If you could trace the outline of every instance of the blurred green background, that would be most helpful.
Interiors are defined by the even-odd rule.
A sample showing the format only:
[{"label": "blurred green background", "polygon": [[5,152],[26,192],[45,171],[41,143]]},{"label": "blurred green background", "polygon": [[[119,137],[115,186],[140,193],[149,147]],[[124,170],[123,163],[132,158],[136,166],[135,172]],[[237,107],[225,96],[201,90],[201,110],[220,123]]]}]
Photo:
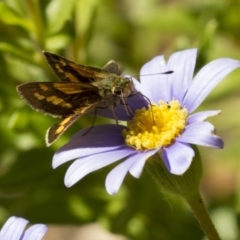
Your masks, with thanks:
[{"label": "blurred green background", "polygon": [[[222,57],[228,57],[240,60],[240,0],[208,0],[202,1],[192,0],[172,1],[146,0],[67,0],[8,0],[0,2],[0,137],[0,227],[10,214],[24,217],[33,222],[65,224],[81,224],[97,221],[112,232],[126,235],[131,239],[146,240],[161,239],[165,240],[180,239],[203,239],[204,237],[189,209],[181,199],[162,193],[148,174],[144,172],[139,181],[128,175],[118,194],[111,196],[107,194],[104,185],[106,175],[114,166],[107,167],[91,174],[69,189],[64,186],[63,181],[66,170],[70,163],[53,170],[51,164],[53,154],[61,146],[78,130],[90,124],[93,118],[85,115],[55,143],[47,149],[44,139],[47,128],[54,124],[57,120],[30,109],[20,98],[15,89],[18,84],[34,81],[58,81],[47,64],[41,52],[43,50],[53,52],[73,61],[86,65],[101,67],[112,58],[122,64],[125,73],[138,76],[141,66],[155,56],[164,54],[167,59],[170,54],[179,50],[197,47],[199,49],[197,70],[210,61]],[[240,94],[240,70],[237,70],[226,78],[210,95],[200,109],[223,109],[222,115],[209,120],[217,127],[217,132],[225,141],[224,151],[207,148],[199,148],[203,158],[204,174],[201,186],[202,193],[211,215],[223,239],[230,240],[240,239],[239,229],[240,221],[240,193],[239,189],[240,179],[239,159],[240,155],[239,139],[240,135],[240,116],[239,112]],[[104,118],[98,123],[107,122]]]}]

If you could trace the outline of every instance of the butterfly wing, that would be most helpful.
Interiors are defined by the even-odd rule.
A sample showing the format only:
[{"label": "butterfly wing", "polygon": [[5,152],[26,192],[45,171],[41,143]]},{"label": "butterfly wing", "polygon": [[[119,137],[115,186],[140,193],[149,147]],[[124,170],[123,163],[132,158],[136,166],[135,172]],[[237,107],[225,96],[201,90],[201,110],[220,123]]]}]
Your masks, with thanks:
[{"label": "butterfly wing", "polygon": [[46,82],[38,83],[26,83],[18,86],[17,91],[24,101],[34,109],[50,115],[56,117],[61,117],[79,113],[81,114],[87,112],[84,110],[89,109],[98,103],[102,99],[98,92],[98,88],[94,86],[88,84],[76,83],[68,83],[58,82],[60,83]]},{"label": "butterfly wing", "polygon": [[112,72],[104,69],[97,68],[81,65],[68,60],[55,54],[48,52],[44,51],[43,53],[47,61],[55,73],[59,78],[61,82],[76,82],[74,83],[80,82],[86,84],[90,84],[93,82],[100,81],[109,77],[109,74],[112,74]]},{"label": "butterfly wing", "polygon": [[76,83],[66,83],[62,82],[58,83],[46,82],[40,83],[26,83],[18,86],[17,91],[24,101],[34,109],[53,116],[58,117],[62,117],[62,120],[54,125],[48,129],[46,136],[46,142],[48,146],[50,145],[78,119],[84,114],[88,111],[95,107],[101,100],[101,98],[97,91],[97,87],[92,86],[88,84]]},{"label": "butterfly wing", "polygon": [[79,111],[78,113],[70,115],[67,116],[62,118],[63,119],[48,129],[46,135],[46,142],[47,146],[49,146],[61,136],[72,124],[76,121],[87,111],[92,107],[90,106],[86,106],[86,107],[81,109],[82,112]]},{"label": "butterfly wing", "polygon": [[120,65],[116,62],[114,60],[110,60],[103,68],[104,70],[110,72],[108,73],[113,73],[119,76],[122,74],[122,69]]},{"label": "butterfly wing", "polygon": [[34,109],[55,117],[62,117],[62,120],[50,128],[48,129],[46,137],[47,146],[51,144],[70,126],[85,113],[93,109],[103,100],[104,96],[99,89],[99,87],[105,86],[106,82],[116,78],[116,76],[121,74],[121,68],[116,62],[111,61],[105,65],[103,69],[100,69],[77,64],[59,56],[48,52],[43,52],[44,56],[55,73],[59,78],[61,82],[58,83],[50,82],[26,83],[18,86],[17,91],[24,101]]}]

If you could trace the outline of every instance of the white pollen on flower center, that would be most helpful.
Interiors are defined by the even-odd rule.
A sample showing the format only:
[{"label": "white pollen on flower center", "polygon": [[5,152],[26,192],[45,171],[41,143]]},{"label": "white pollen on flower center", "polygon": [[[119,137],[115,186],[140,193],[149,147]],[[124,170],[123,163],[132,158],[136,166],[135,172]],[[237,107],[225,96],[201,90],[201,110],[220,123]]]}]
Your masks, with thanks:
[{"label": "white pollen on flower center", "polygon": [[159,102],[159,105],[152,103],[148,109],[144,108],[136,110],[134,118],[130,121],[128,121],[127,126],[128,128],[123,130],[123,135],[125,139],[125,143],[130,146],[138,150],[149,150],[169,145],[173,143],[176,137],[180,136],[186,125],[187,112],[187,108],[181,108],[180,103],[176,100],[174,100],[169,103],[166,103],[162,101]]}]

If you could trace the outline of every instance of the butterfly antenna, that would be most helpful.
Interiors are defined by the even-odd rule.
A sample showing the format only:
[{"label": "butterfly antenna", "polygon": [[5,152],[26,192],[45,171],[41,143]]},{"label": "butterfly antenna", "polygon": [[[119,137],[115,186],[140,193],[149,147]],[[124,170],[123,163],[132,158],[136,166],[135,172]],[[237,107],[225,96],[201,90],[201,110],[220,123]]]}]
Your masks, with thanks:
[{"label": "butterfly antenna", "polygon": [[148,76],[157,75],[162,74],[160,75],[165,74],[171,74],[175,72],[172,70],[168,70],[170,71],[166,71],[161,73],[157,73],[145,74],[139,75],[142,76]]},{"label": "butterfly antenna", "polygon": [[[161,75],[164,74],[171,74],[175,72],[172,70],[168,70],[170,71],[167,71],[159,73],[143,74],[141,74],[140,77],[145,76],[153,76],[161,74]],[[136,76],[134,77],[138,77],[140,76]]]}]

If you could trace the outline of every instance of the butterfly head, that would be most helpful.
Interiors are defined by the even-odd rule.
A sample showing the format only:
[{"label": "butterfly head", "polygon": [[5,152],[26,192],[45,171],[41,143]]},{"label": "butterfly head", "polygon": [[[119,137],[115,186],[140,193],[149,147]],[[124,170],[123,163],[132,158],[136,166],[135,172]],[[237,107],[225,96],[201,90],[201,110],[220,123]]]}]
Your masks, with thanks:
[{"label": "butterfly head", "polygon": [[126,98],[133,94],[135,91],[134,83],[133,83],[132,79],[125,77],[118,77],[112,84],[112,90],[111,90],[113,95],[118,96],[122,98]]}]

